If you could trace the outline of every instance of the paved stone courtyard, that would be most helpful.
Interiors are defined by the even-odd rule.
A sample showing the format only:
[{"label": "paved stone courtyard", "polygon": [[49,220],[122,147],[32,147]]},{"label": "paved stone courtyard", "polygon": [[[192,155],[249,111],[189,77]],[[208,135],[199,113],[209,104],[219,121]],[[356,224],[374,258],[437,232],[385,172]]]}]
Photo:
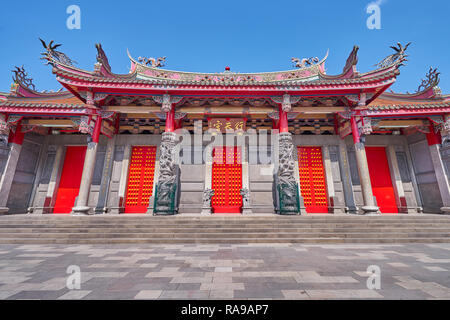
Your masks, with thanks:
[{"label": "paved stone courtyard", "polygon": [[[308,245],[286,244],[272,245],[253,244],[249,245],[21,245],[0,245],[0,299],[450,299],[450,244],[358,245]],[[372,265],[379,266],[381,271],[381,290],[372,290],[367,288],[368,273],[367,268]],[[68,290],[67,283],[69,266],[78,266],[81,271],[80,290]]]}]

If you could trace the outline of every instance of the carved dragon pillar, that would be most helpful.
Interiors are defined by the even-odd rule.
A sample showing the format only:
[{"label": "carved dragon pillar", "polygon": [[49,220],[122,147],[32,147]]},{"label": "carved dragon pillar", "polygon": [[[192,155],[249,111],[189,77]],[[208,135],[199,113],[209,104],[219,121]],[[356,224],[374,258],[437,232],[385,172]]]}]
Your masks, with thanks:
[{"label": "carved dragon pillar", "polygon": [[299,189],[295,178],[295,174],[294,170],[295,166],[295,162],[293,154],[294,150],[292,135],[288,129],[288,117],[287,113],[292,110],[292,103],[296,103],[300,99],[290,97],[290,95],[286,94],[282,97],[273,97],[272,100],[279,104],[279,125],[278,146],[278,154],[275,155],[278,161],[278,169],[275,175],[275,184],[274,184],[276,203],[276,212],[283,215],[293,215],[300,214],[302,199],[299,194]]},{"label": "carved dragon pillar", "polygon": [[179,178],[180,176],[179,167],[175,161],[176,158],[175,151],[177,136],[175,132],[175,104],[182,100],[180,97],[172,97],[166,93],[163,97],[154,97],[154,100],[162,104],[161,111],[165,113],[166,117],[166,127],[165,131],[162,135],[160,150],[159,169],[159,176],[155,191],[154,206],[154,215],[175,215],[178,211]]}]

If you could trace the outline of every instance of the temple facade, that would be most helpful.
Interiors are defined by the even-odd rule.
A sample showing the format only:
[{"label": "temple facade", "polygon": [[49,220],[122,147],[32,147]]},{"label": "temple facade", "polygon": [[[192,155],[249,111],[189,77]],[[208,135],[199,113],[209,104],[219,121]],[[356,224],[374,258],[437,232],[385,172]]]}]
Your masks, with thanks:
[{"label": "temple facade", "polygon": [[444,95],[439,88],[439,73],[432,67],[416,92],[403,94],[390,91],[407,56],[407,46],[399,45],[371,71],[364,73],[357,71],[358,47],[353,47],[340,75],[328,75],[325,71],[326,58],[292,59],[293,67],[287,71],[258,73],[234,73],[227,67],[223,73],[202,73],[172,71],[164,68],[165,58],[130,58],[131,68],[128,74],[113,74],[102,45],[96,44],[97,58],[93,71],[80,70],[67,55],[57,50],[59,45],[42,41],[45,51],[42,56],[63,88],[57,92],[39,92],[23,68],[16,68],[10,93],[0,93],[0,173],[0,212],[40,214],[147,214],[163,215],[184,214],[283,214],[398,214],[450,212],[449,170],[450,166],[450,95]]}]

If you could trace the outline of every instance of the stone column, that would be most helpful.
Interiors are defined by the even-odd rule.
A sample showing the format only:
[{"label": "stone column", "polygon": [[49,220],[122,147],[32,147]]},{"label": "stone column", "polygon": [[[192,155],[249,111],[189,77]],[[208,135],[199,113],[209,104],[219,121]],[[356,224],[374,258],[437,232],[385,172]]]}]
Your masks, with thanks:
[{"label": "stone column", "polygon": [[354,197],[352,182],[347,151],[347,146],[345,142],[341,139],[339,142],[339,164],[341,175],[343,187],[345,202],[346,207],[347,211],[354,214],[357,210]]},{"label": "stone column", "polygon": [[355,116],[351,116],[351,121],[352,131],[356,158],[361,186],[364,204],[362,208],[365,214],[377,213],[379,209],[375,204],[374,198],[372,190],[370,177],[367,159],[365,149],[364,143],[361,141],[357,125]]},{"label": "stone column", "polygon": [[430,133],[427,134],[427,139],[428,143],[433,166],[434,168],[439,190],[443,204],[443,207],[441,208],[441,212],[446,213],[450,213],[450,193],[449,178],[442,160],[441,151],[440,153],[441,136],[439,132],[436,132],[434,126],[430,124]]},{"label": "stone column", "polygon": [[279,213],[289,215],[300,214],[302,205],[301,197],[298,192],[299,188],[295,178],[295,174],[294,170],[295,166],[295,162],[293,154],[294,150],[292,135],[289,131],[288,124],[287,112],[291,111],[292,107],[292,101],[297,102],[298,98],[293,99],[286,93],[281,100],[277,98],[272,100],[279,103],[279,115],[278,160],[278,170],[276,175],[275,184]]},{"label": "stone column", "polygon": [[99,140],[101,129],[102,119],[98,114],[92,136],[92,141],[88,143],[87,151],[86,152],[81,181],[78,197],[76,202],[76,206],[72,208],[72,214],[77,215],[88,214],[90,207],[88,207],[89,194],[93,176]]},{"label": "stone column", "polygon": [[331,213],[335,213],[335,196],[334,181],[332,171],[331,159],[330,154],[329,145],[326,145],[322,148],[323,152],[323,158],[325,175],[327,188],[327,193],[329,205],[328,208],[328,212]]},{"label": "stone column", "polygon": [[388,145],[386,149],[389,166],[391,178],[393,185],[397,206],[400,213],[407,213],[407,204],[404,191],[403,184],[401,178],[395,147],[394,145]]},{"label": "stone column", "polygon": [[161,147],[161,151],[159,163],[159,175],[156,192],[156,199],[155,203],[154,214],[161,215],[172,215],[178,213],[178,208],[177,197],[179,184],[178,181],[178,167],[175,161],[175,156],[174,156],[176,140],[176,132],[165,132],[162,134]]},{"label": "stone column", "polygon": [[113,166],[115,148],[116,134],[110,139],[108,140],[105,155],[100,188],[97,206],[96,205],[95,212],[98,213],[105,213],[107,204],[107,201],[110,183]]},{"label": "stone column", "polygon": [[0,214],[9,212],[9,208],[6,207],[10,192],[16,170],[18,161],[22,147],[23,142],[24,138],[24,133],[22,133],[22,128],[20,120],[16,126],[16,127],[14,132],[10,132],[9,141],[8,140],[10,149],[7,161],[0,182]]},{"label": "stone column", "polygon": [[243,143],[241,147],[242,149],[242,188],[240,191],[240,193],[242,197],[243,202],[242,213],[244,215],[252,214],[253,213],[250,202],[250,191],[249,170],[248,157],[247,153],[247,149]]},{"label": "stone column", "polygon": [[130,162],[132,150],[132,146],[130,144],[126,144],[124,148],[124,152],[122,161],[121,166],[121,171],[119,183],[118,194],[118,208],[111,209],[111,213],[115,214],[119,214],[124,213],[125,203],[126,200],[125,197],[127,185],[129,169]]}]

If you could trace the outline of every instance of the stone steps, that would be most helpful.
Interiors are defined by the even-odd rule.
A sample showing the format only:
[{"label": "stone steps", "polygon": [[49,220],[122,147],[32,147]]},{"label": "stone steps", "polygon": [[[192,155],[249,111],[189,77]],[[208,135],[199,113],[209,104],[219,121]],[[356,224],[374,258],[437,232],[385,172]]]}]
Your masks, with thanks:
[{"label": "stone steps", "polygon": [[444,233],[449,232],[450,228],[444,228],[441,226],[437,228],[404,227],[400,228],[364,228],[360,227],[356,228],[348,227],[334,228],[330,227],[326,228],[297,228],[295,227],[287,228],[209,228],[211,227],[203,228],[192,227],[186,228],[134,228],[126,227],[122,228],[114,227],[108,228],[104,227],[98,228],[89,228],[85,227],[81,228],[75,227],[73,228],[69,227],[59,228],[61,227],[49,228],[0,228],[0,235],[11,233],[17,234],[28,233],[61,233],[65,234],[76,233],[178,233],[182,232],[195,233],[215,233],[219,232],[224,233],[246,232],[250,231],[254,233],[267,233],[271,232],[278,233],[313,233],[317,232],[324,233],[360,233],[381,232],[390,233],[433,232],[439,232]]},{"label": "stone steps", "polygon": [[174,244],[183,243],[216,244],[237,243],[398,243],[419,242],[423,243],[444,242],[450,243],[450,216],[431,215],[409,216],[405,215],[381,216],[274,216],[213,216],[209,217],[193,216],[154,217],[150,216],[90,216],[86,217],[18,215],[0,217],[0,244],[83,244],[170,243]]}]

